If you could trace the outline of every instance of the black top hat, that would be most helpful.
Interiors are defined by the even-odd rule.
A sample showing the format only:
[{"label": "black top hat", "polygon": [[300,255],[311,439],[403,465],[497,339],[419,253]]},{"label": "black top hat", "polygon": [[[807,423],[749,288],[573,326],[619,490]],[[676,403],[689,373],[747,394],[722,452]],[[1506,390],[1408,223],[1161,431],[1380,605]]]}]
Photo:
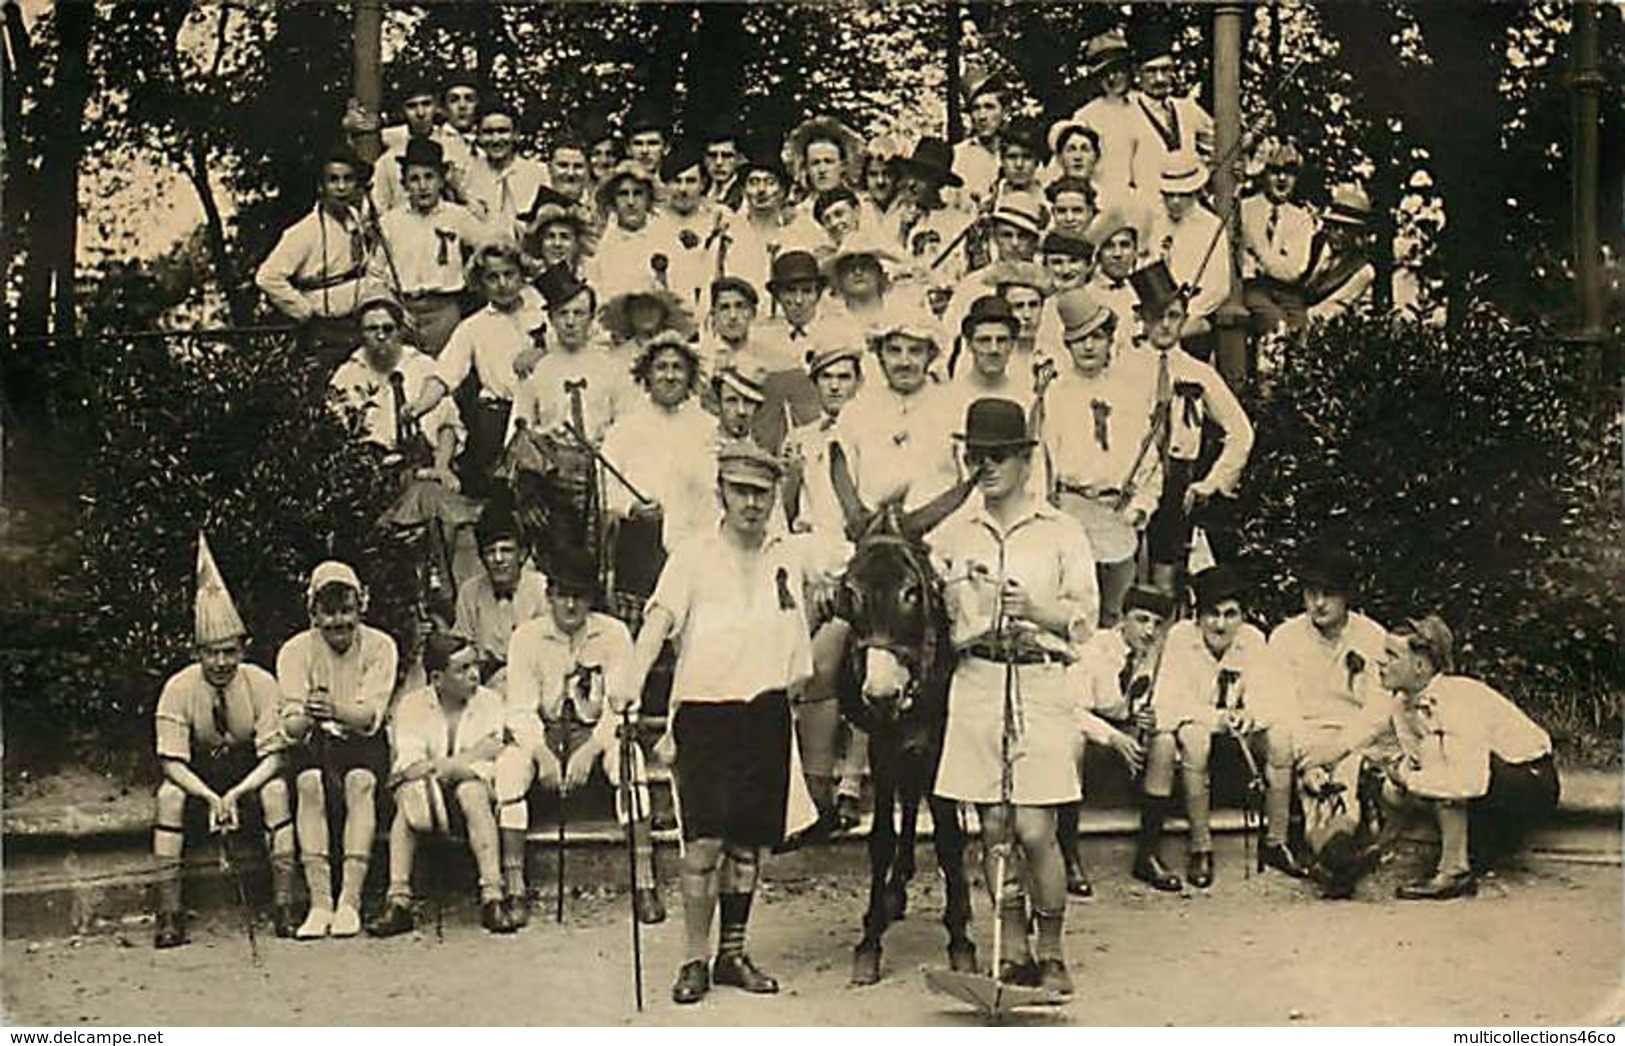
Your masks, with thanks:
[{"label": "black top hat", "polygon": [[1009,303],[1001,296],[989,293],[974,300],[961,323],[960,332],[963,337],[969,338],[972,331],[979,324],[991,322],[1005,324],[1013,338],[1019,329],[1019,323]]},{"label": "black top hat", "polygon": [[1009,120],[1001,132],[1001,138],[1006,143],[1019,145],[1025,148],[1041,162],[1048,158],[1049,151],[1045,129],[1036,119],[1022,116]]},{"label": "black top hat", "polygon": [[1312,585],[1343,595],[1351,594],[1355,586],[1357,567],[1354,557],[1345,549],[1328,545],[1320,545],[1310,548],[1305,554],[1297,571],[1299,583],[1306,586]]},{"label": "black top hat", "polygon": [[944,139],[928,136],[920,139],[911,156],[895,158],[891,163],[899,176],[914,175],[934,186],[962,187],[963,180],[952,171],[953,159],[952,148]]},{"label": "black top hat", "polygon": [[544,299],[549,309],[557,308],[573,299],[590,286],[586,282],[577,278],[567,265],[555,265],[548,268],[536,279],[535,286]]},{"label": "black top hat", "polygon": [[812,253],[802,250],[791,250],[780,254],[773,260],[770,277],[766,284],[769,291],[774,292],[791,283],[803,281],[813,281],[823,286],[825,279],[816,258]]},{"label": "black top hat", "polygon": [[520,537],[519,521],[508,499],[500,498],[491,501],[483,510],[476,525],[476,536],[478,547],[482,550],[496,541],[505,539],[518,541]]},{"label": "black top hat", "polygon": [[436,141],[426,138],[410,138],[402,155],[397,160],[403,172],[410,166],[430,166],[444,175],[446,164],[443,147]]},{"label": "black top hat", "polygon": [[967,449],[988,448],[1032,447],[1037,441],[1028,434],[1026,413],[1020,404],[1008,399],[988,397],[975,400],[967,409],[964,433],[960,437]]},{"label": "black top hat", "polygon": [[1136,584],[1130,588],[1125,597],[1123,608],[1125,613],[1143,609],[1164,618],[1171,616],[1174,608],[1174,600],[1170,594],[1148,585]]},{"label": "black top hat", "polygon": [[583,545],[561,544],[548,559],[548,589],[550,594],[561,596],[570,595],[586,597],[590,600],[596,600],[601,593],[602,585],[598,565],[590,549]]},{"label": "black top hat", "polygon": [[672,121],[669,109],[652,98],[644,97],[634,102],[628,112],[623,125],[627,135],[633,135],[647,131],[657,131],[668,132]]},{"label": "black top hat", "polygon": [[1175,282],[1164,261],[1159,260],[1130,274],[1129,280],[1137,296],[1142,314],[1146,316],[1158,316],[1173,302],[1183,297],[1182,290]]},{"label": "black top hat", "polygon": [[1195,575],[1190,581],[1197,611],[1213,609],[1226,600],[1239,599],[1248,587],[1246,580],[1238,569],[1228,564],[1220,564],[1208,568]]},{"label": "black top hat", "polygon": [[668,182],[684,171],[692,167],[701,167],[703,172],[702,162],[704,157],[704,148],[697,139],[683,138],[673,144],[661,163],[659,173],[662,181]]},{"label": "black top hat", "polygon": [[787,187],[791,179],[782,157],[782,150],[779,141],[765,137],[754,137],[742,146],[743,161],[740,167],[739,176],[743,178],[753,171],[766,171],[776,176]]}]

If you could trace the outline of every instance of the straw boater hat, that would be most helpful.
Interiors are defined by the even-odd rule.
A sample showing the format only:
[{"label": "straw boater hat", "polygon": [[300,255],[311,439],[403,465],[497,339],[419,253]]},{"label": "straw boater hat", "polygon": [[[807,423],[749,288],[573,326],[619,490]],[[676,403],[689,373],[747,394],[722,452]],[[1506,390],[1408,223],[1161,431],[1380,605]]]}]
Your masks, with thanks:
[{"label": "straw boater hat", "polygon": [[647,287],[625,291],[608,300],[600,310],[600,323],[616,341],[626,341],[634,336],[629,315],[632,302],[639,300],[652,301],[662,309],[660,330],[676,331],[684,340],[693,335],[696,329],[694,317],[686,303],[677,295],[666,289],[651,285]]},{"label": "straw boater hat", "polygon": [[757,360],[737,357],[730,365],[722,369],[714,380],[715,387],[719,396],[723,387],[730,388],[751,402],[760,405],[766,401],[765,385],[768,377],[766,367]]},{"label": "straw boater hat", "polygon": [[1018,191],[1002,194],[991,215],[991,221],[1007,224],[1039,237],[1047,220],[1047,211],[1039,197],[1031,192]]},{"label": "straw boater hat", "polygon": [[1064,118],[1051,124],[1047,134],[1047,145],[1051,154],[1058,156],[1066,140],[1073,135],[1081,134],[1090,139],[1097,157],[1101,152],[1100,135],[1091,127],[1073,118]]},{"label": "straw boater hat", "polygon": [[1114,317],[1113,312],[1084,288],[1071,288],[1060,293],[1055,300],[1057,314],[1062,326],[1062,338],[1068,341],[1086,336],[1111,322]]},{"label": "straw boater hat", "polygon": [[793,129],[786,140],[783,151],[785,161],[797,184],[805,184],[806,147],[814,140],[832,140],[841,146],[845,181],[848,186],[859,186],[865,158],[865,141],[862,135],[842,122],[830,116],[818,115],[804,121]]},{"label": "straw boater hat", "polygon": [[1161,168],[1159,186],[1161,193],[1198,193],[1207,183],[1209,174],[1206,166],[1194,152],[1177,152],[1169,155]]},{"label": "straw boater hat", "polygon": [[1366,193],[1356,185],[1339,185],[1332,190],[1330,204],[1323,216],[1324,221],[1336,224],[1363,227],[1369,222],[1371,215],[1371,203]]},{"label": "straw boater hat", "polygon": [[935,352],[940,352],[946,341],[941,325],[925,308],[918,304],[912,304],[900,297],[892,296],[885,304],[879,316],[868,328],[868,338],[871,348],[877,351],[889,335],[900,334],[929,342]]},{"label": "straw boater hat", "polygon": [[194,638],[198,646],[206,646],[246,636],[247,630],[219,571],[204,534],[199,532],[194,607]]}]

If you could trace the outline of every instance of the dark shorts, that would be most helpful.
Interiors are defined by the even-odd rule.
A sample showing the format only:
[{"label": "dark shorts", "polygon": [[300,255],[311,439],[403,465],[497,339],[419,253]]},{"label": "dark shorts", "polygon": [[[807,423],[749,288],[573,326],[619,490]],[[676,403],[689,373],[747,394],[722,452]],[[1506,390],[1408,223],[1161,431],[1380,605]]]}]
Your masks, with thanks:
[{"label": "dark shorts", "polygon": [[388,740],[382,731],[372,736],[350,736],[336,738],[319,729],[313,729],[305,743],[290,747],[287,753],[292,773],[295,777],[308,770],[321,770],[328,803],[331,807],[336,797],[342,806],[345,776],[351,769],[369,770],[380,787],[388,781],[390,769],[390,754]]},{"label": "dark shorts", "polygon": [[1482,867],[1492,866],[1518,850],[1529,830],[1550,815],[1557,805],[1559,796],[1559,780],[1551,754],[1523,763],[1508,763],[1492,753],[1490,760],[1490,784],[1485,796],[1469,804],[1469,839],[1474,863]]},{"label": "dark shorts", "polygon": [[[194,751],[188,765],[195,775],[217,794],[222,795],[246,777],[258,765],[259,759],[250,747],[245,746],[213,753]],[[189,838],[200,838],[207,835],[208,804],[189,795],[184,807],[183,826]],[[250,833],[257,832],[266,826],[258,792],[244,797],[238,807],[244,830]]]},{"label": "dark shorts", "polygon": [[784,840],[790,769],[791,715],[789,700],[783,689],[763,693],[748,702],[680,703],[673,728],[677,746],[677,783],[684,839],[720,839],[728,843],[770,847]]},{"label": "dark shorts", "polygon": [[1150,559],[1156,563],[1174,563],[1183,567],[1189,550],[1193,525],[1191,518],[1183,509],[1183,498],[1192,481],[1195,463],[1181,460],[1170,460],[1164,479],[1162,497],[1147,526],[1146,537]]}]

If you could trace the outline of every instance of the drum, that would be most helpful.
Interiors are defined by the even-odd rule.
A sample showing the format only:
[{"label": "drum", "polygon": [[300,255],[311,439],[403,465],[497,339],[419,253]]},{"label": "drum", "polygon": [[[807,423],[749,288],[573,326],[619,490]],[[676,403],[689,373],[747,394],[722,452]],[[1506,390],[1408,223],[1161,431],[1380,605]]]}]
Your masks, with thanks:
[{"label": "drum", "polygon": [[666,559],[662,542],[663,514],[657,513],[646,517],[629,517],[617,520],[608,536],[610,572],[608,587],[612,613],[627,623],[634,631],[641,622],[643,607],[653,592]]}]

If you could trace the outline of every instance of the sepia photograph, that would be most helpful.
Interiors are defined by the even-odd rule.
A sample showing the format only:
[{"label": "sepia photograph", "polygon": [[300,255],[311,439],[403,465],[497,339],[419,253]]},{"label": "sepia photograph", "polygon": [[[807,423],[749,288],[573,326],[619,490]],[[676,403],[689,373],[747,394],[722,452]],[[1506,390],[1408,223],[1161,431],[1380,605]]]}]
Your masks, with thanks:
[{"label": "sepia photograph", "polygon": [[1625,1],[1277,0],[1253,2],[478,0],[2,0],[0,360],[0,1024],[38,1029],[174,1030],[601,1027],[1257,1028],[1285,1037],[1358,1028],[1432,1028],[1477,1043],[1497,1029],[1612,1028],[1625,1022],[1625,722]]}]

